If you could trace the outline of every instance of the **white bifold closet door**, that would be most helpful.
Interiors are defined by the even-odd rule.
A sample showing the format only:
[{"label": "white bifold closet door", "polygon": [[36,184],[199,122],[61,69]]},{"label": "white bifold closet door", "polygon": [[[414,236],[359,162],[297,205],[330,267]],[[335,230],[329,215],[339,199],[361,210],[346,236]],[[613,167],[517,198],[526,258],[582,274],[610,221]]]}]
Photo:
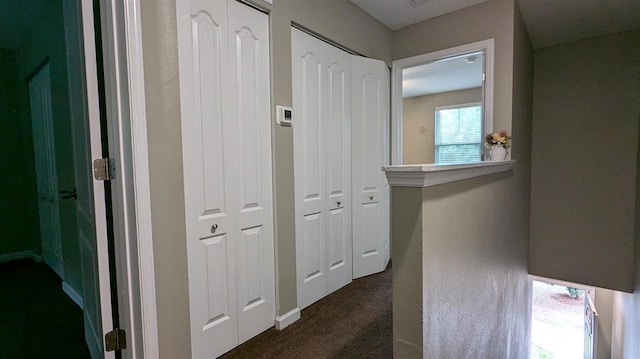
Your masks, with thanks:
[{"label": "white bifold closet door", "polygon": [[380,272],[386,268],[390,258],[390,218],[389,208],[390,190],[382,167],[388,165],[390,157],[389,146],[390,111],[389,104],[390,93],[389,89],[390,79],[389,70],[383,61],[356,56],[352,56],[352,84],[353,88],[352,123],[353,229],[353,275],[354,279]]},{"label": "white bifold closet door", "polygon": [[232,0],[186,0],[177,2],[177,12],[184,177],[192,356],[198,358],[209,358],[218,356],[274,325],[275,313],[274,258],[271,140],[269,20],[266,14]]},{"label": "white bifold closet door", "polygon": [[349,54],[296,29],[292,29],[292,61],[294,156],[295,198],[295,225],[298,305],[302,309],[352,281],[351,183],[351,136],[350,132],[351,102],[351,60]]},{"label": "white bifold closet door", "polygon": [[303,308],[347,284],[353,279],[383,271],[388,264],[390,255],[389,200],[389,189],[382,167],[389,163],[389,71],[384,62],[352,55],[295,28],[292,31],[292,68],[295,197],[296,254],[298,305]]}]

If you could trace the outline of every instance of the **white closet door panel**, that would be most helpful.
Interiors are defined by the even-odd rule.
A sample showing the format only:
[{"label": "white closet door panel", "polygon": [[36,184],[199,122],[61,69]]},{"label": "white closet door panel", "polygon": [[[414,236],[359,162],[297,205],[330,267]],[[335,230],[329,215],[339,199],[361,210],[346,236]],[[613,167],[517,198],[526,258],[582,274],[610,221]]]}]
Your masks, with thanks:
[{"label": "white closet door panel", "polygon": [[178,2],[177,13],[181,98],[184,178],[185,194],[191,332],[193,357],[215,357],[238,345],[238,332],[236,300],[236,268],[234,256],[238,242],[236,226],[233,220],[234,203],[230,197],[233,187],[236,161],[224,154],[233,153],[235,142],[234,123],[231,109],[223,97],[233,83],[224,66],[228,62],[227,25],[227,4],[223,1],[190,1]]},{"label": "white closet door panel", "polygon": [[63,279],[63,265],[59,199],[56,166],[54,130],[52,104],[50,68],[47,63],[29,82],[29,90],[32,125],[37,181],[38,205],[40,223],[41,249],[44,262],[54,270]]},{"label": "white closet door panel", "polygon": [[296,237],[298,292],[298,305],[303,308],[350,282],[352,278],[351,207],[351,69],[350,57],[347,53],[296,29],[292,29],[292,65],[294,124],[294,165],[296,201]]},{"label": "white closet door panel", "polygon": [[273,232],[272,189],[271,122],[270,100],[269,29],[268,15],[232,0],[229,4],[229,27],[230,67],[236,86],[232,103],[237,104],[235,108],[237,123],[236,152],[240,172],[236,182],[234,200],[238,202],[238,217],[237,290],[238,326],[239,343],[242,343],[274,325],[275,314],[274,243]]},{"label": "white closet door panel", "polygon": [[327,89],[323,80],[326,72],[324,68],[326,61],[322,49],[310,48],[307,43],[307,35],[292,28],[292,79],[294,122],[293,128],[294,136],[295,220],[298,306],[304,308],[326,295],[326,253],[325,245],[326,209],[324,163],[324,133],[322,124],[323,110],[323,100]]},{"label": "white closet door panel", "polygon": [[325,142],[326,153],[325,164],[327,181],[326,185],[328,228],[326,233],[327,269],[327,294],[340,288],[352,281],[351,204],[351,85],[350,67],[351,61],[348,54],[325,43],[321,43],[329,55],[329,64],[327,68],[327,86],[326,115],[323,119],[326,133]]},{"label": "white closet door panel", "polygon": [[354,204],[353,227],[353,277],[357,278],[382,271],[386,266],[388,259],[388,211],[384,208],[388,207],[388,190],[381,167],[385,165],[387,156],[389,107],[388,109],[389,93],[388,70],[383,62],[354,56],[352,65],[353,71],[353,137],[353,200]]}]

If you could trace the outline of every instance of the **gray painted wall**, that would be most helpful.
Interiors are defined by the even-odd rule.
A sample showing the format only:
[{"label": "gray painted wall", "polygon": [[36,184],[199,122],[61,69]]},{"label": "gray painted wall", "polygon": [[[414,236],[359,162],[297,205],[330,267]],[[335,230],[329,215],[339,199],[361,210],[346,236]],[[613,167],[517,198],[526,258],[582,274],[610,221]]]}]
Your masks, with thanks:
[{"label": "gray painted wall", "polygon": [[425,305],[423,314],[425,335],[423,344],[424,358],[488,357],[493,358],[524,358],[529,356],[531,288],[527,273],[528,243],[529,239],[531,108],[532,68],[533,52],[517,6],[513,0],[490,0],[484,3],[407,27],[393,33],[394,60],[490,38],[495,38],[494,128],[506,130],[513,134],[512,158],[517,161],[512,172],[427,188],[423,192],[423,255],[426,259],[423,269]]},{"label": "gray painted wall", "polygon": [[412,188],[392,187],[391,198],[392,248],[393,274],[392,288],[393,298],[393,356],[397,358],[421,358],[423,351],[423,271],[423,211],[422,188]]},{"label": "gray painted wall", "polygon": [[640,31],[596,38],[535,51],[535,66],[532,185],[530,263],[528,268],[532,274],[628,292],[633,292],[633,255],[636,202],[636,169],[640,107],[640,66],[637,59],[640,55]]},{"label": "gray painted wall", "polygon": [[483,3],[412,25],[394,32],[392,37],[393,59],[400,59],[412,56],[419,55],[491,38],[495,38],[494,75],[494,129],[505,129],[511,134],[513,54],[513,24],[514,0],[490,0]]},{"label": "gray painted wall", "polygon": [[[634,293],[632,294],[617,292],[614,296],[613,314],[612,353],[612,358],[617,359],[631,359],[640,358],[640,316],[640,147],[639,145],[636,160],[635,206],[634,251],[635,262],[634,267],[635,276],[634,283]],[[632,33],[621,35],[632,38],[632,44],[627,43],[629,50],[635,48],[634,53],[628,59],[628,64],[634,64],[635,68],[630,69],[626,69],[628,76],[635,80],[636,86],[635,90],[637,96],[640,91],[640,70],[638,67],[637,56],[638,38],[640,35],[640,30]],[[636,96],[636,107],[640,102]],[[636,115],[640,121],[640,115],[636,114]],[[633,106],[632,102],[629,106]]]},{"label": "gray painted wall", "polygon": [[[154,247],[160,351],[165,358],[182,358],[190,356],[188,289],[182,162],[175,0],[146,0],[141,2],[142,29],[150,161],[152,218],[154,237]],[[291,56],[290,25],[292,20],[363,54],[389,62],[391,58],[390,30],[346,0],[275,0],[273,7],[261,1],[257,2],[271,9],[272,62],[273,102],[279,105],[291,105]],[[293,142],[292,129],[274,126],[273,135],[275,214],[277,264],[276,273],[278,314],[283,314],[297,307],[295,267],[293,164]]]},{"label": "gray painted wall", "polygon": [[465,104],[482,101],[482,88],[475,88],[407,98],[403,98],[403,164],[414,164],[435,163],[435,107]]}]

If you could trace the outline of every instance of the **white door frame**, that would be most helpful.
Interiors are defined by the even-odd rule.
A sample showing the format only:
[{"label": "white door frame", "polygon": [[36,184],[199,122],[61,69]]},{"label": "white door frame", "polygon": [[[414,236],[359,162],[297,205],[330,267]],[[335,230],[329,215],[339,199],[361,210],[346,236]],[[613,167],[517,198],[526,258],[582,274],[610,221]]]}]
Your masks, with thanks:
[{"label": "white door frame", "polygon": [[[111,155],[116,154],[117,184],[112,196],[114,218],[116,269],[118,277],[118,301],[121,328],[127,329],[127,349],[121,352],[124,358],[159,358],[158,346],[155,280],[152,233],[144,81],[140,0],[100,1],[102,35],[107,111],[107,128]],[[93,0],[80,0],[84,13],[93,15]],[[93,28],[93,18],[82,16],[83,28]],[[100,276],[109,276],[108,263],[101,263]],[[90,85],[97,89],[97,77],[86,78]],[[97,93],[89,94],[89,101],[97,101]],[[114,329],[103,325],[103,332]],[[109,323],[112,318],[102,318]]]},{"label": "white door frame", "polygon": [[126,50],[128,69],[127,69],[129,108],[129,113],[131,120],[131,129],[133,172],[133,178],[127,178],[126,183],[134,186],[136,243],[138,248],[139,297],[137,303],[141,303],[139,310],[142,316],[142,344],[137,344],[142,348],[143,358],[159,358],[157,319],[155,277],[151,209],[147,135],[146,103],[145,96],[143,52],[140,7],[140,0],[124,0],[124,18]]},{"label": "white door frame", "polygon": [[[150,358],[159,357],[158,346],[155,276],[153,250],[147,138],[147,131],[141,22],[140,9],[140,0],[107,1],[100,0],[103,16],[103,24],[107,23],[111,34],[102,37],[111,41],[103,41],[104,58],[108,61],[113,61],[111,69],[105,66],[105,77],[111,77],[117,84],[110,94],[107,90],[107,98],[114,96],[111,102],[107,101],[112,108],[114,127],[119,129],[118,138],[113,133],[109,133],[111,138],[116,140],[114,145],[119,147],[121,158],[117,160],[122,170],[121,175],[122,197],[114,200],[114,206],[120,206],[124,217],[121,223],[120,233],[124,233],[123,242],[117,244],[124,260],[117,264],[121,273],[119,279],[125,276],[128,287],[123,291],[127,298],[119,298],[129,313],[121,313],[121,317],[125,317],[129,319],[128,327],[133,329],[129,338],[130,348],[123,352],[124,357],[137,358]],[[141,322],[135,320],[135,313],[139,313]]]}]

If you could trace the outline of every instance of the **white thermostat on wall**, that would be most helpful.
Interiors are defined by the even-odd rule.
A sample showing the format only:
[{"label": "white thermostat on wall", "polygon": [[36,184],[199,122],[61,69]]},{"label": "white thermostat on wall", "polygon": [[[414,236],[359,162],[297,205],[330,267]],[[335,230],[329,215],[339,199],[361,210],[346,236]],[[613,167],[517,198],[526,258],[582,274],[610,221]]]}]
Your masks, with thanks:
[{"label": "white thermostat on wall", "polygon": [[292,108],[278,105],[276,107],[276,118],[277,124],[281,125],[282,126],[288,126],[288,127],[292,126]]}]

